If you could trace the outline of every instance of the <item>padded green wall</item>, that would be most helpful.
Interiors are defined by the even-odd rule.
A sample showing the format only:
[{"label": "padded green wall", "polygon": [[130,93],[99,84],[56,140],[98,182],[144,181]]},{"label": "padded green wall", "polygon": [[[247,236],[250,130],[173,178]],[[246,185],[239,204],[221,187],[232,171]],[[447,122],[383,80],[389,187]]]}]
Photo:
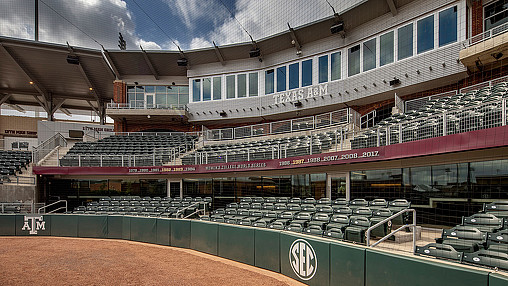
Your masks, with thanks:
[{"label": "padded green wall", "polygon": [[[16,235],[16,215],[0,215],[0,235],[7,236]],[[20,230],[21,228],[23,224],[21,224]]]},{"label": "padded green wall", "polygon": [[489,282],[488,286],[504,286],[508,285],[508,276],[495,273],[491,273],[489,276]]},{"label": "padded green wall", "polygon": [[219,256],[252,265],[254,265],[254,228],[220,224],[219,229],[218,250]]},{"label": "padded green wall", "polygon": [[441,263],[418,257],[403,256],[381,251],[368,249],[366,252],[366,277],[365,286],[404,286],[408,285],[417,286],[439,285],[448,286],[465,286],[488,285],[488,272],[452,265]]},{"label": "padded green wall", "polygon": [[171,226],[171,220],[163,218],[158,218],[157,221],[157,234],[156,243],[160,245],[164,245],[169,246],[171,245],[171,232],[170,234]]},{"label": "padded green wall", "polygon": [[280,272],[280,247],[279,243],[280,237],[280,231],[275,231],[267,229],[255,229],[255,266],[266,269],[276,272]]},{"label": "padded green wall", "polygon": [[189,220],[176,219],[172,219],[171,222],[171,245],[176,247],[189,248],[190,248],[191,234],[191,224]]},{"label": "padded green wall", "polygon": [[78,236],[86,238],[107,238],[108,225],[108,221],[107,216],[100,216],[82,215],[78,215]]},{"label": "padded green wall", "polygon": [[125,216],[123,217],[122,230],[122,239],[129,240],[131,240],[131,216]]},{"label": "padded green wall", "polygon": [[365,248],[346,243],[334,242],[330,242],[330,285],[364,285],[365,252]]},{"label": "padded green wall", "polygon": [[131,234],[131,240],[136,241],[157,244],[157,218],[132,217],[130,220],[131,228],[130,226]]},{"label": "padded green wall", "polygon": [[117,216],[109,215],[111,216],[107,216],[107,227],[108,225],[107,233],[107,237],[113,239],[122,239],[123,227],[123,216]]},{"label": "padded green wall", "polygon": [[[15,230],[16,234],[14,235],[23,236],[32,236],[32,235],[28,229],[23,230],[24,224],[24,220],[25,216],[42,216],[44,223],[44,228],[43,230],[40,226],[37,232],[37,236],[50,236],[51,234],[51,215],[48,215],[29,214],[25,215],[16,215],[16,223]],[[31,222],[32,221],[28,220],[28,224],[30,228],[32,227]]]},{"label": "padded green wall", "polygon": [[[329,241],[318,238],[316,238],[306,235],[300,235],[282,232],[280,234],[280,250],[281,272],[283,274],[309,285],[330,285],[330,274]],[[311,245],[317,258],[317,268],[313,277],[309,280],[304,280],[298,277],[293,270],[290,263],[290,247],[296,239],[302,239]]]},{"label": "padded green wall", "polygon": [[51,217],[51,236],[78,237],[78,215],[60,214],[52,214]]},{"label": "padded green wall", "polygon": [[190,248],[196,250],[210,254],[217,255],[218,228],[218,224],[214,223],[205,222],[199,221],[191,221],[191,235]]}]

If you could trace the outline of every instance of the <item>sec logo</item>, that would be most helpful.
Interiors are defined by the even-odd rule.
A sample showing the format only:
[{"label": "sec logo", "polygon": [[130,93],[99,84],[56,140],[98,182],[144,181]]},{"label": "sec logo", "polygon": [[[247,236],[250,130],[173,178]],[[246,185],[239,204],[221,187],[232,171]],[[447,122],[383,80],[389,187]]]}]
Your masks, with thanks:
[{"label": "sec logo", "polygon": [[298,277],[303,280],[309,280],[315,275],[317,268],[317,258],[314,250],[310,244],[306,241],[302,239],[296,239],[291,245],[289,252],[289,261],[293,270]]}]

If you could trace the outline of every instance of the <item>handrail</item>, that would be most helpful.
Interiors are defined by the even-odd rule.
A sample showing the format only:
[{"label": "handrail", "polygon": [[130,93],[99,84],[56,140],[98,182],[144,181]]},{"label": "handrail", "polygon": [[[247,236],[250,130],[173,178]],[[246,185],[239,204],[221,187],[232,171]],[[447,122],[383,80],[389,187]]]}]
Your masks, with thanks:
[{"label": "handrail", "polygon": [[67,212],[67,201],[65,200],[61,200],[54,202],[48,205],[46,205],[42,207],[38,208],[38,213],[41,213],[41,210],[45,209],[56,204],[63,202],[65,203],[65,206],[61,207],[58,208],[47,213],[48,214],[53,213],[59,210],[64,209],[65,209],[65,212]]},{"label": "handrail", "polygon": [[492,37],[505,33],[508,29],[508,22],[503,24],[495,27],[480,34],[471,37],[467,39],[462,42],[463,49],[465,49],[469,47],[485,41],[492,38]]},{"label": "handrail", "polygon": [[[377,223],[367,229],[365,234],[366,236],[366,243],[367,247],[374,247],[387,239],[392,236],[396,233],[403,229],[407,227],[411,227],[413,230],[413,240],[412,251],[414,254],[416,247],[416,213],[415,209],[404,209],[389,217],[384,219]],[[370,245],[370,234],[372,229],[374,229],[387,222],[394,218],[408,212],[414,213],[413,214],[413,223],[411,224],[406,224],[393,231],[382,238],[372,245]]]},{"label": "handrail", "polygon": [[32,157],[33,155],[32,161],[35,165],[39,164],[41,160],[43,160],[45,156],[49,154],[53,149],[59,146],[66,147],[67,145],[67,141],[64,136],[60,133],[55,133],[54,135],[47,139],[37,146],[33,147]]},{"label": "handrail", "polygon": [[[208,202],[201,201],[199,202],[195,202],[192,204],[186,207],[180,209],[176,212],[175,217],[177,217],[185,210],[197,205],[203,204],[203,211],[205,215],[206,209],[206,204],[208,204]],[[192,213],[185,217],[184,218],[182,214],[182,218],[184,219],[187,218],[196,213],[200,211],[199,210],[193,213]]]}]

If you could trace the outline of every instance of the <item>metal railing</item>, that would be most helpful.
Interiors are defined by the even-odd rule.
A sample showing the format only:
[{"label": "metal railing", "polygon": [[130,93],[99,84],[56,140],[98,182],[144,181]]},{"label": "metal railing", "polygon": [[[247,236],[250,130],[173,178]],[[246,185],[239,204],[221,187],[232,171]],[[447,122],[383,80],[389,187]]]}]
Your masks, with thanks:
[{"label": "metal railing", "polygon": [[18,203],[19,202],[0,203],[0,213],[34,213],[34,211],[37,206],[42,204],[36,204],[35,205],[33,201],[32,202]]},{"label": "metal railing", "polygon": [[464,49],[477,44],[483,42],[496,36],[504,33],[508,31],[508,23],[503,23],[505,24],[500,25],[468,39],[462,42],[462,48]]},{"label": "metal railing", "polygon": [[[417,229],[416,226],[416,211],[413,209],[404,209],[389,217],[384,219],[368,228],[365,233],[366,239],[366,247],[374,247],[378,245],[392,236],[396,233],[407,228],[412,228],[412,253],[414,253],[416,248]],[[372,230],[390,221],[394,218],[409,212],[413,213],[412,214],[413,220],[412,224],[405,224],[383,237],[373,244],[370,244],[371,237],[370,236]]]},{"label": "metal railing", "polygon": [[[192,216],[201,212],[202,211],[204,216],[206,213],[206,206],[210,203],[206,202],[193,202],[195,203],[191,204],[190,205],[180,209],[175,213],[175,217],[178,218],[179,218],[180,215],[180,218],[186,219]],[[194,212],[191,213],[186,216],[184,216],[185,210],[195,207],[196,206],[198,206]],[[202,205],[203,205],[203,209],[200,209],[199,206]]]},{"label": "metal railing", "polygon": [[56,133],[51,137],[47,139],[39,145],[35,147],[33,147],[33,158],[32,162],[37,165],[55,148],[61,146],[61,147],[65,147],[67,146],[67,142],[63,135],[59,133]]},{"label": "metal railing", "polygon": [[[65,200],[60,200],[44,206],[43,206],[37,209],[37,213],[44,213],[49,214],[54,213],[60,210],[64,210],[65,214],[67,212],[68,208],[67,201]],[[62,203],[65,205],[60,207],[59,207],[48,212],[45,212],[46,210],[48,207],[54,206]],[[40,212],[43,211],[45,211],[44,212]]]},{"label": "metal railing", "polygon": [[138,101],[140,102],[120,103],[108,103],[107,106],[108,109],[156,109],[177,110],[184,110],[188,111],[188,109],[187,105],[183,104],[153,104],[147,103],[144,101]]},{"label": "metal railing", "polygon": [[1,180],[5,183],[14,184],[20,184],[35,185],[36,183],[36,178],[32,176],[6,176]]},{"label": "metal railing", "polygon": [[334,126],[352,123],[359,127],[360,121],[360,116],[357,112],[350,108],[340,110],[313,116],[267,123],[232,128],[216,129],[211,129],[203,128],[203,134],[204,140],[211,141],[218,141],[249,138],[270,135],[299,132],[302,131],[319,129]]}]

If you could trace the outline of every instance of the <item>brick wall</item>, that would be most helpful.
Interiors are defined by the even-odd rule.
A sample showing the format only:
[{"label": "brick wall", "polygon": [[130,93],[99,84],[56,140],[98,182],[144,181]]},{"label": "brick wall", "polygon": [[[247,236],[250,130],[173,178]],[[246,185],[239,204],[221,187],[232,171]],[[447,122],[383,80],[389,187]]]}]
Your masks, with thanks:
[{"label": "brick wall", "polygon": [[125,103],[127,102],[126,97],[126,89],[127,87],[125,82],[119,80],[115,80],[114,83],[114,88],[113,99],[115,103]]},{"label": "brick wall", "polygon": [[471,29],[472,35],[473,36],[480,34],[483,32],[483,10],[482,1],[480,0],[473,0],[471,10],[472,20],[471,26],[472,25]]}]

